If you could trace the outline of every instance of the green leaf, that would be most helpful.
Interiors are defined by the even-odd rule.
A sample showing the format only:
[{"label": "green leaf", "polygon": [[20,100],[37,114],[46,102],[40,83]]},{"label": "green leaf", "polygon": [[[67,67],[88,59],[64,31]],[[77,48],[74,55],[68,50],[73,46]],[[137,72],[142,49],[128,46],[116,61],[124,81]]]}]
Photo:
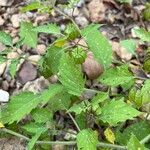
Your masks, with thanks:
[{"label": "green leaf", "polygon": [[38,108],[34,109],[31,113],[32,117],[33,118],[35,122],[40,123],[46,123],[48,121],[52,120],[53,115],[52,112],[49,111],[45,108]]},{"label": "green leaf", "polygon": [[82,130],[78,133],[77,138],[77,142],[78,150],[96,150],[97,148],[96,149],[98,142],[98,136],[96,132],[91,130],[92,129],[86,129]]},{"label": "green leaf", "polygon": [[12,78],[14,78],[16,74],[18,65],[20,62],[20,60],[18,59],[12,59],[10,64],[9,67],[10,74]]},{"label": "green leaf", "polygon": [[67,5],[67,7],[72,8],[76,6],[76,4],[80,1],[78,0],[71,0],[67,1],[70,3]]},{"label": "green leaf", "polygon": [[63,92],[64,91],[64,87],[62,85],[58,84],[52,84],[54,85],[50,85],[47,90],[44,90],[41,95],[42,100],[42,104],[45,105],[47,103],[53,98],[57,95]]},{"label": "green leaf", "polygon": [[2,31],[0,31],[0,42],[7,46],[11,46],[12,48],[13,44],[12,41],[12,37],[8,34]]},{"label": "green leaf", "polygon": [[7,61],[7,60],[4,56],[0,55],[0,64],[1,64]]},{"label": "green leaf", "polygon": [[111,46],[109,42],[106,38],[106,37],[101,34],[97,29],[97,25],[92,25],[94,24],[90,25],[85,28],[81,31],[83,37],[87,43],[90,49],[93,53],[97,61],[104,66],[105,69],[109,67],[111,63],[112,59],[112,50]]},{"label": "green leaf", "polygon": [[42,75],[46,78],[50,77],[53,74],[57,74],[58,72],[58,68],[60,64],[60,59],[62,55],[63,51],[62,48],[53,46],[52,46],[48,48],[46,54],[42,59],[42,62],[40,63],[40,67],[39,65],[41,75]]},{"label": "green leaf", "polygon": [[149,99],[150,95],[150,89],[149,91],[150,87],[150,80],[147,80],[144,82],[144,86],[143,84],[142,88],[140,92],[142,103],[142,105],[148,103],[146,102],[150,102],[150,97]]},{"label": "green leaf", "polygon": [[106,100],[107,99],[109,99],[109,97],[108,93],[102,92],[98,93],[91,101],[92,107],[95,112],[100,106],[99,107],[99,103],[100,103]]},{"label": "green leaf", "polygon": [[134,77],[130,71],[129,72],[128,67],[127,65],[123,65],[118,67],[112,68],[111,68],[107,70],[101,75],[99,79],[100,79],[100,83],[101,82],[104,84],[112,86],[124,85],[125,83],[128,84],[131,82],[135,83],[134,82]]},{"label": "green leaf", "polygon": [[49,109],[53,111],[54,112],[62,110],[67,110],[69,108],[71,101],[71,95],[70,94],[65,91],[67,90],[65,90],[61,92],[56,95],[52,98],[50,100],[48,104],[49,105]]},{"label": "green leaf", "polygon": [[74,60],[76,64],[82,64],[85,60],[87,56],[87,55],[84,49],[80,47],[78,47],[74,48],[71,52],[71,56]]},{"label": "green leaf", "polygon": [[126,39],[128,40],[123,40],[120,42],[121,46],[125,48],[128,52],[134,55],[135,54],[136,46],[136,42],[135,41],[131,39]]},{"label": "green leaf", "polygon": [[79,32],[76,28],[74,24],[68,24],[65,30],[65,34],[66,33],[69,40],[73,40],[77,38],[79,36]]},{"label": "green leaf", "polygon": [[83,78],[83,74],[82,74],[80,66],[76,65],[72,58],[71,57],[70,58],[68,54],[64,54],[61,59],[60,63],[59,72],[60,76],[59,77],[60,82],[65,86],[69,93],[77,96],[80,96],[81,94],[84,90],[85,80]]},{"label": "green leaf", "polygon": [[19,32],[19,34],[21,39],[23,39],[24,44],[25,44],[33,48],[35,48],[37,44],[37,40],[38,36],[37,38],[37,32],[35,31],[33,31],[34,25],[33,27],[32,23],[28,22],[21,22],[20,34]]},{"label": "green leaf", "polygon": [[146,8],[144,9],[142,14],[144,18],[146,21],[150,21],[150,3],[147,3],[145,4]]},{"label": "green leaf", "polygon": [[141,39],[142,41],[146,42],[150,42],[150,32],[146,31],[144,28],[140,28],[136,27],[132,29],[133,34],[137,35],[135,36]]},{"label": "green leaf", "polygon": [[129,139],[133,133],[138,139],[139,140],[141,140],[145,137],[150,134],[150,124],[146,121],[140,121],[138,122],[137,122],[129,126],[125,129],[124,130],[122,134],[120,131],[119,135],[117,132],[116,137],[116,141],[120,143],[121,144],[126,145],[129,140]]},{"label": "green leaf", "polygon": [[78,104],[74,104],[68,111],[69,112],[73,112],[77,115],[81,114],[82,112],[86,112],[86,109],[87,111],[90,107],[90,103],[87,101],[83,101],[85,102],[82,102]]},{"label": "green leaf", "polygon": [[30,141],[29,140],[28,146],[28,150],[32,150],[32,149],[34,146],[36,142],[43,132],[44,133],[47,129],[42,128],[40,129],[39,129],[35,135],[35,137],[34,135]]},{"label": "green leaf", "polygon": [[21,8],[21,12],[26,12],[38,9],[42,6],[41,5],[39,2],[33,2],[29,4],[28,5]]},{"label": "green leaf", "polygon": [[75,119],[80,129],[85,129],[87,125],[86,114],[85,113],[81,113],[81,114],[75,116]]},{"label": "green leaf", "polygon": [[42,25],[34,28],[33,31],[38,32],[40,32],[50,34],[55,34],[56,35],[61,34],[60,27],[55,24],[49,24],[45,25]]},{"label": "green leaf", "polygon": [[144,144],[143,146],[138,139],[137,139],[135,135],[131,135],[131,137],[127,145],[128,149],[129,150],[145,150]]},{"label": "green leaf", "polygon": [[133,118],[138,116],[139,114],[140,116],[140,112],[135,109],[124,102],[123,102],[121,98],[120,100],[117,101],[113,100],[108,103],[102,107],[102,111],[99,117],[103,122],[106,122],[110,124],[111,125],[117,125],[117,123],[122,122],[124,122],[129,119],[133,119]]},{"label": "green leaf", "polygon": [[41,100],[39,96],[40,95],[34,95],[33,93],[29,92],[23,92],[21,93],[16,95],[11,97],[11,98],[10,102],[9,102],[7,107],[2,111],[2,120],[4,123],[8,123],[10,124],[14,122],[15,121],[19,122],[23,117],[31,112],[31,110],[35,108],[39,104]]},{"label": "green leaf", "polygon": [[42,125],[34,122],[31,122],[27,124],[21,127],[21,128],[27,132],[29,135],[29,133],[33,135],[34,134],[36,134],[39,130],[43,129],[47,129]]},{"label": "green leaf", "polygon": [[131,4],[132,2],[132,0],[117,0],[118,2],[123,3],[127,3]]}]

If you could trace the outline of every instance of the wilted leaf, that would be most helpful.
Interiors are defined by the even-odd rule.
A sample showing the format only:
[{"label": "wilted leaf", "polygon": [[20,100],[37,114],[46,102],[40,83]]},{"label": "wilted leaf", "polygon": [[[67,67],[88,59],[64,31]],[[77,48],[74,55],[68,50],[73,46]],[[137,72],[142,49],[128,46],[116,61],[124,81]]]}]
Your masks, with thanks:
[{"label": "wilted leaf", "polygon": [[3,128],[4,126],[0,121],[0,128]]},{"label": "wilted leaf", "polygon": [[109,142],[114,144],[115,138],[115,136],[113,132],[110,128],[107,128],[104,132],[104,134],[106,138]]}]

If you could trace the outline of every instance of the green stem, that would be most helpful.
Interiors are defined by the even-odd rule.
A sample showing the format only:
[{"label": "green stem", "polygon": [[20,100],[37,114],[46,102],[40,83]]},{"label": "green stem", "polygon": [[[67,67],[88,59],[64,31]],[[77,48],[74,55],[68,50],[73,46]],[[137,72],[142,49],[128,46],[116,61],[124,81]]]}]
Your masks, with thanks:
[{"label": "green stem", "polygon": [[53,9],[62,15],[69,19],[74,25],[77,29],[80,34],[81,34],[81,32],[78,26],[74,20],[69,16],[59,9],[57,7],[53,6]]},{"label": "green stem", "polygon": [[143,144],[147,143],[150,139],[150,134],[144,138],[139,142],[142,144]]},{"label": "green stem", "polygon": [[[77,144],[76,141],[36,141],[36,144],[42,144],[57,145],[75,145]],[[123,150],[127,150],[126,146],[122,146],[118,145],[105,143],[101,142],[100,141],[97,145],[97,147],[102,147],[111,148]],[[27,141],[28,141],[31,139],[25,136],[20,134],[8,129],[4,128],[3,128],[1,129],[0,130],[1,131],[7,133],[8,133],[15,136],[23,139]]]},{"label": "green stem", "polygon": [[80,132],[81,130],[76,121],[71,114],[71,113],[68,112],[68,114],[72,120],[78,131]]},{"label": "green stem", "polygon": [[94,89],[90,89],[84,88],[84,91],[87,92],[96,93],[94,94],[99,93],[101,92],[99,91]]}]

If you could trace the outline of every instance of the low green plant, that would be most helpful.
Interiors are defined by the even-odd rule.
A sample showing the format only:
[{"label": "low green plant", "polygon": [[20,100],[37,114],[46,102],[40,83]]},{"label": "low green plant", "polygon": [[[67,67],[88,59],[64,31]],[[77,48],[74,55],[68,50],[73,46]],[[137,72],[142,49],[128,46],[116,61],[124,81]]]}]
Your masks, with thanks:
[{"label": "low green plant", "polygon": [[[47,145],[51,145],[60,144],[77,146],[77,150],[95,150],[99,147],[111,149],[145,150],[150,148],[148,144],[150,137],[150,125],[147,120],[140,117],[143,113],[142,106],[150,102],[150,94],[149,90],[150,86],[150,79],[136,76],[130,70],[129,64],[121,62],[118,66],[113,67],[113,54],[111,46],[106,37],[99,31],[100,25],[95,24],[91,24],[81,30],[75,23],[72,18],[68,17],[71,21],[67,26],[65,31],[61,31],[59,26],[55,24],[47,24],[39,26],[35,26],[30,22],[21,22],[21,25],[19,34],[20,38],[17,43],[13,44],[11,36],[3,31],[0,32],[0,41],[7,46],[6,50],[0,52],[0,63],[7,61],[7,54],[11,51],[16,51],[17,46],[21,47],[23,44],[35,49],[38,41],[38,34],[45,33],[53,35],[56,39],[47,49],[46,54],[42,56],[41,60],[38,65],[40,74],[47,78],[53,75],[57,75],[59,82],[51,85],[40,93],[36,94],[27,91],[11,96],[10,101],[7,105],[3,106],[0,117],[0,128],[2,123],[6,128],[1,128],[0,131],[14,135],[28,141],[27,149],[29,150],[33,149],[35,144],[41,145],[41,149],[50,149]],[[86,58],[89,51],[92,52],[96,61],[103,66],[104,70],[103,74],[97,78],[100,83],[108,87],[106,92],[93,89],[88,89],[86,86],[86,78],[83,73],[82,69],[82,65]],[[59,126],[54,118],[56,112],[63,111],[70,117],[76,128],[77,133],[70,133],[70,135],[75,135],[73,141],[52,141],[54,136],[56,135],[64,129]],[[144,42],[150,42],[150,34],[145,29],[135,28],[133,30],[134,34]],[[17,70],[16,66],[20,63],[20,58],[27,59],[29,58],[24,53],[17,59],[12,59],[9,68],[10,73],[13,79],[15,77]],[[126,48],[128,52],[135,54],[135,42],[131,40],[121,41],[121,45]],[[29,11],[39,9],[42,7],[40,2],[35,2],[23,8],[22,11]],[[124,91],[116,95],[112,95],[111,89],[120,86]],[[136,89],[135,82],[137,78],[143,80],[143,85],[140,89]],[[54,10],[66,16],[63,12],[53,4],[49,6],[49,10],[55,9]],[[86,47],[73,40],[77,38],[84,39],[87,45]],[[85,92],[92,92],[94,96],[90,99],[86,98],[82,98]],[[11,130],[11,125],[16,126],[15,132]],[[74,5],[74,1],[70,1],[69,6]],[[17,133],[21,131],[24,135]]]}]

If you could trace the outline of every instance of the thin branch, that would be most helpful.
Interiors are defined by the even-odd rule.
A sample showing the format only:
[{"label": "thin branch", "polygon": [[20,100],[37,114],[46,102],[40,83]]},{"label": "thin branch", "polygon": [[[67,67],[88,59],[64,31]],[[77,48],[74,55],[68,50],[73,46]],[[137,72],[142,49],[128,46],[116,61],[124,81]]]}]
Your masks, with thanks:
[{"label": "thin branch", "polygon": [[69,19],[75,26],[80,34],[81,34],[81,32],[78,26],[74,20],[69,16],[59,9],[57,7],[53,6],[53,9],[62,15]]},{"label": "thin branch", "polygon": [[[36,141],[36,144],[42,144],[57,145],[75,145],[77,144],[76,141]],[[100,141],[97,145],[97,147],[101,147],[112,148],[120,150],[127,150],[126,146],[122,146],[118,145],[105,143],[101,142]],[[8,133],[15,136],[23,139],[27,141],[28,141],[31,139],[25,136],[20,134],[8,129],[4,128],[3,128],[1,129],[0,130],[1,131],[7,133]]]},{"label": "thin branch", "polygon": [[84,88],[84,91],[87,92],[96,93],[94,94],[99,93],[101,92],[99,91],[94,89],[90,89]]},{"label": "thin branch", "polygon": [[68,114],[72,120],[78,131],[80,132],[81,130],[77,123],[71,114],[71,113],[68,112]]},{"label": "thin branch", "polygon": [[133,78],[141,80],[146,80],[150,78],[143,77],[137,76]]}]

